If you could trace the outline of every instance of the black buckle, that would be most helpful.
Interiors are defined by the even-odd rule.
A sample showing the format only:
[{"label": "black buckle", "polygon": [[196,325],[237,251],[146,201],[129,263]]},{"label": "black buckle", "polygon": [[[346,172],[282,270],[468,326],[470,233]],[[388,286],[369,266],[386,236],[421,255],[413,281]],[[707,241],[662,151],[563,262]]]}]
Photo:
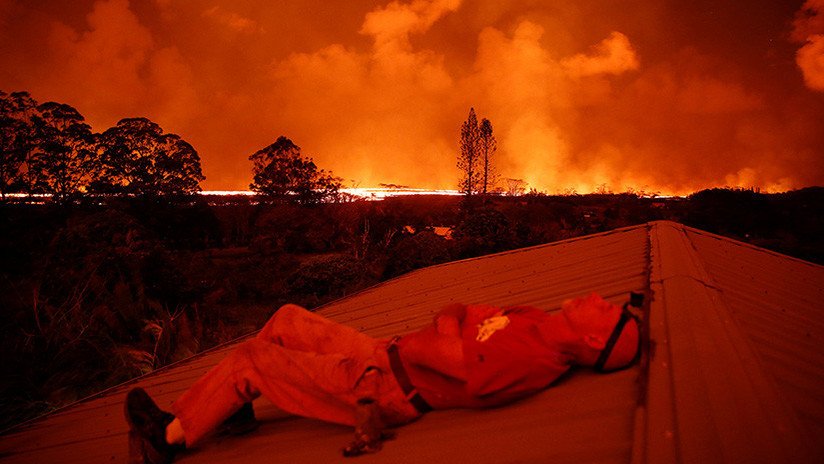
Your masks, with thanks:
[{"label": "black buckle", "polygon": [[621,367],[609,370],[614,371],[624,369],[636,363],[640,357],[641,353],[641,341],[642,343],[641,331],[642,325],[639,317],[633,313],[627,308],[630,306],[637,308],[641,308],[644,300],[644,293],[631,292],[629,301],[625,302],[622,307],[621,315],[618,322],[610,335],[604,348],[601,352],[594,366],[594,370],[598,372],[609,372],[603,368],[621,335],[625,326],[631,319],[635,321],[639,333],[637,350],[632,360],[627,364]]}]

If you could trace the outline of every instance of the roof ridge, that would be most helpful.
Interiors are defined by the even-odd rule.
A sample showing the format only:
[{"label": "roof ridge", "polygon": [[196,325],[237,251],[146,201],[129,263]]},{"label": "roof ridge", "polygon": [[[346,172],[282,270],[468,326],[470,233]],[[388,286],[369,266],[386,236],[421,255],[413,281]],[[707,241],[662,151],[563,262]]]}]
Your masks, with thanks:
[{"label": "roof ridge", "polygon": [[[650,334],[653,353],[650,362],[650,378],[646,427],[647,461],[669,462],[678,454],[686,461],[727,461],[756,459],[754,458],[809,462],[809,449],[802,439],[801,427],[794,412],[782,398],[775,383],[741,329],[732,317],[723,296],[704,267],[703,259],[686,232],[686,226],[668,221],[655,223],[651,231],[653,272],[650,286],[654,296],[650,311]],[[679,390],[678,385],[692,384],[691,389]],[[756,422],[757,417],[770,419]]]},{"label": "roof ridge", "polygon": [[677,278],[686,278],[691,279],[707,288],[719,290],[712,278],[703,266],[703,261],[700,257],[700,254],[693,243],[686,234],[682,232],[688,227],[682,224],[670,221],[657,221],[651,225],[650,234],[659,227],[667,226],[682,233],[678,234],[687,242],[688,246],[685,246],[686,255],[689,259],[690,266],[687,273],[662,276],[656,280],[651,279],[651,283],[656,282],[663,282],[670,279]]}]

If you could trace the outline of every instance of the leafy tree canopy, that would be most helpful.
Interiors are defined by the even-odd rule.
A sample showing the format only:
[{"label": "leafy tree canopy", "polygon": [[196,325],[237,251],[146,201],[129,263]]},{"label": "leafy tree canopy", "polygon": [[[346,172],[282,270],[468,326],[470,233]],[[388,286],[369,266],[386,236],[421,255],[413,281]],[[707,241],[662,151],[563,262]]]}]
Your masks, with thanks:
[{"label": "leafy tree canopy", "polygon": [[86,190],[96,166],[97,157],[95,136],[79,111],[69,105],[55,102],[48,102],[37,106],[36,112],[31,118],[33,131],[27,158],[26,182],[30,193],[50,193],[56,201],[61,202]]},{"label": "leafy tree canopy", "polygon": [[26,92],[14,92],[10,94],[0,91],[0,194],[3,198],[7,193],[23,191],[23,173],[22,169],[31,143],[33,128],[29,116],[36,110],[37,102]]},{"label": "leafy tree canopy", "polygon": [[290,203],[313,204],[336,198],[341,185],[340,179],[323,170],[319,170],[311,158],[302,156],[300,148],[285,136],[280,136],[274,143],[252,154],[249,158],[253,163],[253,181],[250,185],[250,189],[275,201]]},{"label": "leafy tree canopy", "polygon": [[165,134],[159,125],[146,118],[127,118],[119,121],[116,126],[105,131],[100,138],[101,172],[99,178],[92,186],[94,191],[109,193],[121,193],[139,195],[178,194],[190,194],[200,191],[199,182],[205,179],[201,171],[200,158],[195,149],[188,143],[175,134]]}]

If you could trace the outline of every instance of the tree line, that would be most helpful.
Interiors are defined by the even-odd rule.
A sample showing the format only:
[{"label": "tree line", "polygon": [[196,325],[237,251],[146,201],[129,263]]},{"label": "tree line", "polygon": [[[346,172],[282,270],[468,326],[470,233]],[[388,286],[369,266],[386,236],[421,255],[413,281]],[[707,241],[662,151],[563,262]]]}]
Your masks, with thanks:
[{"label": "tree line", "polygon": [[[40,104],[26,91],[7,93],[0,90],[0,199],[5,200],[8,194],[49,195],[55,203],[67,203],[89,195],[149,196],[190,195],[201,191],[200,182],[204,180],[199,154],[193,146],[176,134],[164,132],[158,124],[145,117],[123,118],[114,126],[101,133],[93,132],[83,115],[71,105],[51,101]],[[281,135],[275,142],[250,155],[253,179],[248,187],[272,203],[313,204],[340,200],[341,179],[331,172],[321,169],[289,138]],[[459,188],[466,196],[492,194],[499,179],[493,164],[497,143],[491,122],[485,118],[478,121],[474,108],[470,108],[468,118],[461,125],[457,166],[461,173]]]},{"label": "tree line", "polygon": [[[53,102],[39,103],[26,91],[7,93],[0,90],[0,198],[5,199],[9,194],[48,195],[57,203],[66,203],[88,195],[144,196],[149,195],[190,195],[201,191],[200,182],[206,178],[202,173],[200,156],[194,147],[178,135],[164,132],[158,124],[144,117],[121,119],[115,126],[96,134],[80,112],[69,104]],[[310,204],[337,199],[341,185],[340,179],[316,166],[312,159],[301,154],[300,147],[282,135],[272,144],[251,154],[253,181],[249,188],[273,202]]]},{"label": "tree line", "polygon": [[203,179],[198,152],[178,135],[164,132],[158,124],[146,118],[123,118],[114,126],[101,133],[95,133],[78,110],[66,103],[48,102],[40,104],[27,92],[7,93],[0,91],[0,194],[4,199],[9,193],[48,194],[57,202],[65,202],[86,194],[189,194],[200,190],[199,184]]}]

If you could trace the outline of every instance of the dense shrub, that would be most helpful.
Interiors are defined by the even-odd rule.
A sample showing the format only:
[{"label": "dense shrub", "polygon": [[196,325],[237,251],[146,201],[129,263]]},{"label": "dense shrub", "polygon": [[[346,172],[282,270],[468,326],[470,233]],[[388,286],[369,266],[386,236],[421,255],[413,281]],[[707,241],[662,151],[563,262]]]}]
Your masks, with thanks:
[{"label": "dense shrub", "polygon": [[384,273],[384,278],[391,278],[419,268],[446,262],[452,259],[453,252],[450,245],[454,243],[436,234],[431,230],[424,230],[414,234],[404,234],[393,245],[389,250]]},{"label": "dense shrub", "polygon": [[274,206],[270,205],[261,205],[254,222],[254,231],[251,245],[255,251],[265,254],[282,253],[320,253],[334,251],[340,248],[342,242],[341,237],[342,231],[339,222],[335,221],[333,216],[324,211],[331,205],[324,205],[313,208],[309,208],[286,204]]},{"label": "dense shrub", "polygon": [[287,290],[290,296],[304,305],[311,307],[316,305],[320,302],[345,295],[353,290],[361,288],[373,280],[369,274],[363,262],[348,255],[325,255],[310,258],[300,265],[297,270],[287,278]]},{"label": "dense shrub", "polygon": [[34,207],[22,204],[0,204],[0,273],[10,276],[27,276],[34,272],[34,267],[41,261],[44,250],[53,239],[54,235],[62,228],[70,212],[63,209],[59,209],[51,206]]},{"label": "dense shrub", "polygon": [[114,209],[72,216],[44,250],[33,274],[26,279],[15,281],[17,295],[28,295],[27,305],[12,298],[8,323],[3,329],[3,352],[9,354],[3,366],[4,375],[14,373],[2,394],[5,401],[32,405],[32,412],[60,405],[197,352],[199,334],[198,321],[191,305],[196,295],[187,284],[187,280],[153,236],[131,216]]},{"label": "dense shrub", "polygon": [[745,238],[752,235],[763,235],[766,231],[775,227],[775,220],[779,217],[768,202],[766,195],[751,190],[711,189],[694,193],[687,198],[687,213],[684,218],[684,222],[688,225],[708,231],[739,238]]},{"label": "dense shrub", "polygon": [[139,197],[134,199],[120,200],[119,205],[126,212],[134,217],[149,231],[169,248],[187,250],[195,250],[218,246],[222,245],[222,235],[221,226],[213,208],[210,207],[202,197],[185,197],[177,202],[169,202],[167,198],[151,197]]},{"label": "dense shrub", "polygon": [[503,213],[491,207],[485,207],[467,211],[454,230],[453,237],[457,241],[460,257],[470,257],[502,251],[513,247],[514,234],[509,221]]}]

